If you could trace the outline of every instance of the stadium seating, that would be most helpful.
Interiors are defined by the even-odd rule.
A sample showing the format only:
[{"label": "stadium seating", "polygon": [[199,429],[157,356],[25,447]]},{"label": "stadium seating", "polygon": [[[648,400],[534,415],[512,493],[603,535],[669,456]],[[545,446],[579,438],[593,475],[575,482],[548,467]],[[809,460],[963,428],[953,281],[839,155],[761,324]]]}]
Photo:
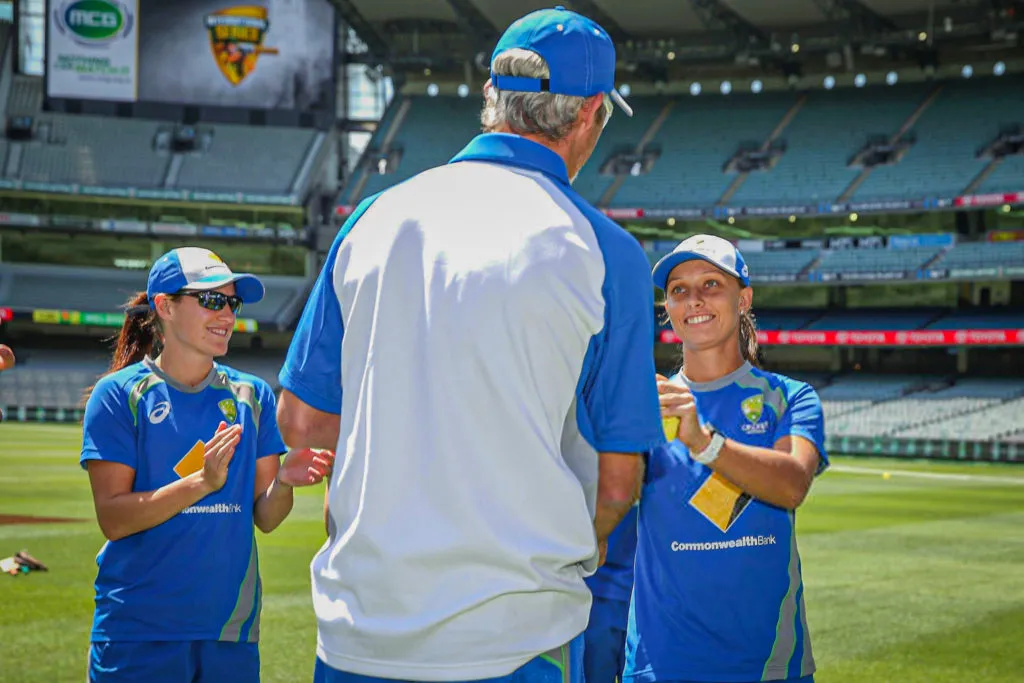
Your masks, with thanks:
[{"label": "stadium seating", "polygon": [[[52,309],[94,312],[115,312],[137,291],[145,288],[146,276],[145,271],[124,271],[111,269],[13,264],[0,264],[0,305],[17,310]],[[252,318],[261,323],[284,325],[290,322],[294,307],[302,302],[308,283],[304,278],[285,276],[260,276],[267,288],[263,301],[244,307],[241,317]]]},{"label": "stadium seating", "polygon": [[[592,158],[576,181],[576,189],[591,202],[599,201],[611,182],[597,171],[613,152],[636,145],[660,113],[671,103],[671,110],[650,143],[661,148],[661,156],[647,175],[626,176],[611,202],[611,207],[708,207],[717,204],[735,177],[722,171],[742,143],[762,144],[792,109],[795,113],[776,139],[787,148],[772,170],[748,173],[727,206],[833,203],[848,189],[863,169],[847,167],[850,160],[873,137],[892,138],[920,109],[920,114],[906,135],[915,142],[898,163],[875,167],[850,198],[855,201],[959,196],[990,162],[976,154],[997,136],[1003,125],[1019,123],[1024,103],[1024,78],[1009,77],[966,80],[788,93],[744,94],[630,98],[637,115],[632,120],[615,115]],[[416,97],[394,143],[404,148],[405,157],[395,173],[374,176],[360,194],[365,196],[445,161],[479,130],[479,98]],[[1024,191],[1024,156],[1015,156],[996,164],[974,192]],[[349,186],[341,196],[344,203],[356,202]],[[370,147],[378,146],[382,136],[375,135]]]},{"label": "stadium seating", "polygon": [[755,316],[757,327],[763,330],[796,330],[805,329],[809,323],[822,315],[824,311],[819,309],[774,309],[770,308],[760,309],[755,305],[753,312]]},{"label": "stadium seating", "polygon": [[289,193],[300,167],[316,138],[317,132],[309,129],[269,128],[255,129],[241,125],[219,124],[214,127],[210,148],[201,156],[185,155],[175,187],[204,191],[233,191]]},{"label": "stadium seating", "polygon": [[888,375],[855,374],[841,376],[835,379],[828,385],[819,389],[819,395],[823,400],[844,401],[877,401],[897,398],[911,391],[913,387],[923,385],[927,380],[918,376]]},{"label": "stadium seating", "polygon": [[668,102],[659,98],[644,97],[646,98],[631,98],[630,105],[634,111],[634,117],[626,117],[617,108],[604,131],[589,162],[580,172],[574,183],[574,189],[583,196],[595,202],[598,202],[613,180],[613,176],[599,174],[600,167],[609,156],[624,149],[634,151],[637,144]]},{"label": "stadium seating", "polygon": [[[740,94],[725,96],[714,94],[697,97],[680,97],[667,120],[652,141],[662,147],[662,155],[648,175],[627,178],[612,201],[611,206],[649,207],[710,206],[716,204],[735,176],[723,173],[724,166],[743,142],[763,143],[774,128],[796,101],[796,97],[787,92],[758,95]],[[642,106],[656,108],[658,103]],[[604,159],[594,158],[599,163]]]},{"label": "stadium seating", "polygon": [[124,118],[111,125],[111,119],[105,117],[49,115],[36,115],[37,136],[41,139],[23,145],[20,179],[31,182],[72,183],[99,186],[129,186],[150,188],[162,185],[168,162],[167,158],[158,156],[151,150],[158,127],[157,122]]},{"label": "stadium seating", "polygon": [[[974,269],[983,268],[992,268],[1024,265],[1024,242],[1003,242],[999,243],[985,242],[967,242],[958,244],[953,248],[945,252],[931,267],[951,269],[966,268]],[[1024,186],[1024,167],[1018,182]]]},{"label": "stadium seating", "polygon": [[825,250],[819,263],[813,269],[820,273],[857,273],[880,272],[913,272],[922,268],[938,255],[940,250],[935,247],[916,247],[905,249],[855,249]]},{"label": "stadium seating", "polygon": [[362,193],[363,197],[376,193],[431,167],[445,162],[461,150],[480,129],[479,119],[481,104],[479,98],[423,97],[411,97],[408,112],[392,143],[392,148],[401,148],[404,153],[395,173],[371,174]]},{"label": "stadium seating", "polygon": [[1024,328],[1024,311],[1012,309],[981,309],[975,310],[954,311],[926,326],[930,329],[955,330],[968,329],[1019,329]]},{"label": "stadium seating", "polygon": [[799,275],[818,258],[820,251],[813,249],[795,249],[791,250],[764,251],[760,252],[753,251],[743,255],[747,263],[752,281],[765,280],[770,280],[779,276]]},{"label": "stadium seating", "polygon": [[751,174],[730,201],[731,205],[744,205],[830,202],[836,200],[857,176],[861,169],[847,167],[848,160],[874,135],[891,135],[910,116],[927,93],[927,87],[920,85],[911,85],[898,88],[877,87],[810,92],[803,106],[780,137],[787,142],[787,151],[771,171]]},{"label": "stadium seating", "polygon": [[[1014,78],[998,83],[990,79],[951,81],[943,84],[940,93],[924,112],[910,132],[917,140],[899,163],[894,165],[877,167],[853,196],[854,201],[936,196],[958,196],[977,174],[989,163],[988,159],[976,157],[976,153],[999,134],[1001,125],[1020,122],[1020,115],[1024,107],[1024,81]],[[1018,185],[1024,185],[1024,177],[1018,175]]]},{"label": "stadium seating", "polygon": [[1024,190],[1024,154],[1005,158],[995,169],[976,189],[978,194],[1018,192]]},{"label": "stadium seating", "polygon": [[[80,402],[86,388],[94,384],[97,378],[105,372],[110,358],[99,352],[36,350],[28,353],[20,353],[19,363],[14,369],[0,375],[0,406],[7,408],[18,406],[70,410],[81,407]],[[253,374],[267,381],[276,392],[279,388],[277,375],[283,361],[279,354],[232,351],[220,361],[236,369]]]},{"label": "stadium seating", "polygon": [[[945,381],[938,378],[919,378],[910,381],[905,378],[841,377],[831,385],[820,390],[829,433],[835,436],[951,439],[968,438],[984,441],[1003,438],[1021,429],[1020,420],[1024,407],[1024,380],[1006,379],[962,379],[939,388]],[[877,384],[874,392],[870,384]]]},{"label": "stadium seating", "polygon": [[822,317],[809,324],[805,329],[814,330],[913,330],[921,328],[941,314],[938,309],[916,308],[906,309],[863,309],[831,310]]},{"label": "stadium seating", "polygon": [[[49,113],[42,111],[43,79],[17,75],[12,80],[7,106],[7,116],[31,116],[34,120],[35,139],[19,144],[20,162],[7,177],[28,182],[118,187],[185,189],[206,192],[236,192],[300,194],[306,189],[302,172],[305,163],[316,156],[324,144],[325,134],[309,129],[218,124],[207,126],[212,132],[210,147],[203,152],[181,155],[180,167],[175,166],[168,155],[154,150],[158,133],[168,129],[168,123],[143,119]],[[0,161],[7,159],[6,149],[0,149]],[[9,162],[0,172],[0,176],[13,167]]]}]

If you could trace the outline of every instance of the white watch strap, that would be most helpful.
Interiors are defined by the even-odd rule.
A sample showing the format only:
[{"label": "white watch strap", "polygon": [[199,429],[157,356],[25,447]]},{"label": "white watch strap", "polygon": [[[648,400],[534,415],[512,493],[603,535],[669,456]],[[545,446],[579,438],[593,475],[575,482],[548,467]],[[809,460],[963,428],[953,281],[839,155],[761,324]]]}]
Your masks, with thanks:
[{"label": "white watch strap", "polygon": [[725,436],[715,430],[712,435],[709,445],[701,452],[693,456],[696,461],[701,463],[707,465],[715,461],[718,457],[725,440]]}]

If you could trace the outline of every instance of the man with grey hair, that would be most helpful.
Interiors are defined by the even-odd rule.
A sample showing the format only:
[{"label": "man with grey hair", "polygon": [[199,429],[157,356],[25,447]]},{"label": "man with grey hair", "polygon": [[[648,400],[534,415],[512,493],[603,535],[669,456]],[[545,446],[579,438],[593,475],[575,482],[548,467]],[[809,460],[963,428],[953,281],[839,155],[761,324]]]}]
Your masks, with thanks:
[{"label": "man with grey hair", "polygon": [[328,540],[312,562],[313,603],[318,620],[317,683],[366,683],[375,679],[423,681],[503,681],[580,680],[581,640],[592,600],[583,578],[596,571],[607,536],[632,506],[641,482],[640,453],[664,442],[653,362],[654,315],[647,261],[637,241],[574,192],[570,182],[590,156],[615,102],[631,113],[614,89],[615,51],[607,32],[584,16],[559,8],[531,13],[511,25],[496,46],[483,114],[484,131],[448,164],[427,171],[362,202],[342,228],[308,300],[280,376],[279,426],[288,445],[336,449],[338,456],[328,493]]}]

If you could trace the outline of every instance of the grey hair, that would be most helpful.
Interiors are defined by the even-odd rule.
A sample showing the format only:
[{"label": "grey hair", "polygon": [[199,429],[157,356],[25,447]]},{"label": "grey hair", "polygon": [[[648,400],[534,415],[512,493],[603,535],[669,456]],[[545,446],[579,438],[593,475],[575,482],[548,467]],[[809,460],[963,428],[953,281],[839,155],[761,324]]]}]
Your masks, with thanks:
[{"label": "grey hair", "polygon": [[[506,128],[517,135],[539,135],[554,141],[564,138],[569,132],[587,98],[543,92],[500,91],[493,87],[487,91],[481,117],[484,132],[493,132]],[[492,72],[499,75],[516,76],[530,78],[549,78],[550,72],[546,61],[537,53],[515,47],[502,53],[492,63]],[[597,115],[603,117],[605,113],[602,107]]]}]

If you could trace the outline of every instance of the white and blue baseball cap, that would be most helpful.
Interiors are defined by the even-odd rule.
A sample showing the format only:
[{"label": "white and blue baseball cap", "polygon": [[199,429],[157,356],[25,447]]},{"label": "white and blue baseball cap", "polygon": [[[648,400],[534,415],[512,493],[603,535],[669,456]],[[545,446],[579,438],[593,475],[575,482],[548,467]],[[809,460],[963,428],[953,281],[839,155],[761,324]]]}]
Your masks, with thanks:
[{"label": "white and blue baseball cap", "polygon": [[632,110],[615,88],[616,51],[612,39],[600,25],[586,17],[560,6],[554,8],[534,11],[513,22],[500,38],[492,54],[491,62],[504,51],[517,48],[535,52],[547,62],[550,76],[545,79],[500,75],[491,72],[491,84],[498,90],[526,92],[547,92],[572,96],[587,97],[603,93],[619,106],[628,116],[632,116]]},{"label": "white and blue baseball cap", "polygon": [[182,247],[173,250],[164,255],[153,264],[148,277],[147,292],[150,308],[155,308],[154,299],[157,294],[172,295],[182,291],[200,291],[216,289],[231,283],[235,284],[237,295],[247,304],[259,302],[263,297],[265,292],[264,284],[255,276],[247,273],[233,273],[218,255],[207,249],[195,247]]},{"label": "white and blue baseball cap", "polygon": [[655,286],[665,290],[668,277],[674,268],[685,262],[696,259],[702,260],[712,264],[738,279],[745,287],[750,286],[749,271],[741,253],[731,242],[713,235],[699,234],[690,237],[679,243],[673,251],[659,260],[652,271],[652,278]]}]

